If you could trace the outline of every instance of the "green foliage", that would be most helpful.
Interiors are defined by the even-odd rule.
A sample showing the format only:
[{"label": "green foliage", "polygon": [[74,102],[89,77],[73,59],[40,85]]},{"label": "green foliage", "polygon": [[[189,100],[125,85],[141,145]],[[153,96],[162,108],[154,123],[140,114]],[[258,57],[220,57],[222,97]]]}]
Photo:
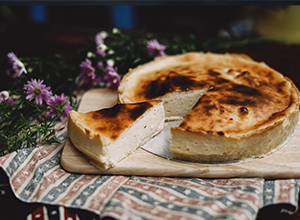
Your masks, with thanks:
[{"label": "green foliage", "polygon": [[[4,71],[1,76],[3,81],[4,82],[0,91],[7,90],[15,102],[13,106],[8,103],[0,103],[0,156],[16,151],[23,148],[35,147],[41,144],[52,144],[57,143],[56,131],[55,127],[58,118],[62,115],[64,108],[61,106],[57,109],[57,115],[50,117],[45,114],[49,109],[48,104],[37,105],[34,100],[26,100],[26,94],[23,88],[25,84],[33,78],[44,80],[43,84],[50,86],[53,93],[60,95],[63,93],[69,97],[70,104],[74,109],[77,104],[77,100],[74,91],[79,87],[76,83],[76,79],[80,70],[79,67],[80,62],[78,57],[64,57],[57,54],[46,58],[38,57],[19,58],[23,63],[27,70],[27,74],[23,73],[20,77],[13,79],[7,76]],[[76,61],[77,65],[73,65]]]},{"label": "green foliage", "polygon": [[56,132],[54,128],[57,117],[61,116],[62,112],[58,113],[58,115],[51,117],[49,117],[44,114],[48,109],[48,105],[42,105],[40,106],[31,101],[25,100],[25,94],[19,89],[15,91],[15,95],[19,96],[13,106],[8,103],[2,103],[0,107],[0,117],[1,121],[0,128],[0,155],[2,156],[22,148],[29,147],[34,147],[40,144],[50,143],[54,143],[58,140],[55,135]]}]

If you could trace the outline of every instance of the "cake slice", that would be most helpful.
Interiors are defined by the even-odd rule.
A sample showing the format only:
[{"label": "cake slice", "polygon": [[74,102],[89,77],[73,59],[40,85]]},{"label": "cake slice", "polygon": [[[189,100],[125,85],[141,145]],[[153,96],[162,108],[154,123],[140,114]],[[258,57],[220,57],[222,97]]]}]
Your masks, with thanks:
[{"label": "cake slice", "polygon": [[108,169],[113,167],[121,160],[136,150],[137,148],[145,143],[156,134],[162,130],[164,123],[165,115],[162,102],[157,100],[128,104],[117,104],[113,107],[85,113],[81,113],[74,111],[70,111],[69,114],[68,129],[69,137],[74,146],[85,155],[94,166],[101,169]]}]

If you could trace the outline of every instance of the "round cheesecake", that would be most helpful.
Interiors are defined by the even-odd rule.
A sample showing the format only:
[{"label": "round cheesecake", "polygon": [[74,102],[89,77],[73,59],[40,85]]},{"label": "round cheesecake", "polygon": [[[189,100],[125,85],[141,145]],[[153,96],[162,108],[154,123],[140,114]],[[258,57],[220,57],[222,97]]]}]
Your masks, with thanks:
[{"label": "round cheesecake", "polygon": [[170,150],[174,159],[204,163],[228,163],[247,160],[262,157],[278,149],[290,136],[299,119],[299,91],[291,80],[262,62],[257,62],[244,54],[228,54],[198,53],[193,52],[180,55],[160,57],[151,62],[130,70],[122,80],[119,89],[119,103],[132,103],[155,99],[163,101],[165,113],[167,119],[183,117],[181,124],[177,127],[171,128],[171,139]]}]

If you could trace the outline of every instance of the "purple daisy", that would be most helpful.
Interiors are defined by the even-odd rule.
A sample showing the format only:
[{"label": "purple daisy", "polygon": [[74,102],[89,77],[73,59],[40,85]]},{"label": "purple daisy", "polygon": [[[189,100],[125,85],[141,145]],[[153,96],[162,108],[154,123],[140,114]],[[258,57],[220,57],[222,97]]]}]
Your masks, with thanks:
[{"label": "purple daisy", "polygon": [[97,82],[96,74],[95,73],[95,69],[92,65],[91,61],[88,59],[87,59],[80,64],[80,65],[82,72],[81,70],[80,76],[84,81],[84,83],[88,83],[92,81],[93,82]]},{"label": "purple daisy", "polygon": [[50,92],[51,87],[47,87],[43,84],[43,80],[37,79],[39,80],[33,79],[30,80],[32,81],[27,81],[27,83],[29,83],[24,85],[24,90],[25,90],[27,95],[26,98],[26,99],[30,101],[34,98],[35,98],[35,100],[38,105],[42,105],[43,99],[47,104],[47,102],[50,98],[52,94],[51,90]]},{"label": "purple daisy", "polygon": [[19,77],[24,73],[26,74],[27,72],[24,65],[13,52],[11,52],[7,54],[8,60],[11,65],[12,65],[12,69],[13,73],[12,77],[15,78]]},{"label": "purple daisy", "polygon": [[99,34],[98,32],[95,36],[96,48],[96,53],[101,56],[104,57],[105,55],[105,51],[107,47],[106,46],[103,42],[103,40],[101,32]]},{"label": "purple daisy", "polygon": [[117,89],[120,83],[121,79],[121,78],[117,72],[116,69],[109,65],[107,65],[106,70],[107,68],[107,72],[105,76],[104,77],[105,81],[106,80],[108,86],[113,89]]},{"label": "purple daisy", "polygon": [[59,119],[62,121],[63,119],[68,117],[68,112],[72,110],[72,108],[69,101],[67,101],[68,97],[65,96],[63,92],[61,95],[61,96],[56,95],[56,94],[53,96],[51,98],[48,102],[47,104],[52,107],[51,108],[50,111],[47,112],[47,115],[53,117],[57,115],[62,112],[64,112],[63,113]]},{"label": "purple daisy", "polygon": [[155,39],[153,40],[149,40],[147,44],[147,48],[149,53],[155,55],[155,57],[164,56],[166,55],[164,51],[166,47],[163,45],[159,44],[159,42]]}]

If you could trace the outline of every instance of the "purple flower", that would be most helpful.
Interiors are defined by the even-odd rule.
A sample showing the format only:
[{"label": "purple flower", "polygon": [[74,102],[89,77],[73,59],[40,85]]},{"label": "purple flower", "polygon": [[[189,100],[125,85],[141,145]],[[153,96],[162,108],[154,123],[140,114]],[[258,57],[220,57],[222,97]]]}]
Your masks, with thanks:
[{"label": "purple flower", "polygon": [[81,63],[80,66],[82,70],[80,74],[80,76],[84,81],[84,83],[88,83],[92,81],[92,82],[96,82],[98,81],[96,77],[96,75],[94,71],[95,71],[95,69],[92,65],[91,61],[88,59],[87,59]]},{"label": "purple flower", "polygon": [[104,69],[104,65],[102,61],[100,61],[98,62],[96,67],[98,68],[96,69],[103,70]]},{"label": "purple flower", "polygon": [[1,103],[6,101],[9,97],[9,93],[7,91],[4,91],[0,92],[0,101]]},{"label": "purple flower", "polygon": [[115,72],[116,73],[117,72],[116,67],[115,69],[112,65],[108,64],[107,64],[106,68],[107,72]]},{"label": "purple flower", "polygon": [[13,75],[11,76],[14,78],[20,77],[22,74],[23,73],[27,73],[27,72],[24,65],[13,52],[11,52],[7,54],[8,60],[9,62],[12,66]]},{"label": "purple flower", "polygon": [[100,32],[95,35],[95,39],[96,45],[100,45],[103,44],[103,39]]},{"label": "purple flower", "polygon": [[72,108],[69,101],[67,101],[68,97],[65,96],[63,92],[61,95],[61,96],[56,95],[56,94],[53,96],[51,98],[48,102],[47,104],[52,107],[51,108],[50,111],[47,112],[47,115],[53,117],[57,115],[62,112],[64,113],[58,118],[62,121],[63,119],[68,117],[68,112],[72,110]]},{"label": "purple flower", "polygon": [[5,102],[5,103],[9,103],[12,107],[15,103],[13,99],[9,97]]},{"label": "purple flower", "polygon": [[157,40],[155,39],[153,40],[149,40],[147,44],[147,48],[149,53],[155,55],[155,57],[164,56],[166,55],[164,51],[166,47],[163,45],[159,44]]},{"label": "purple flower", "polygon": [[0,104],[9,103],[12,107],[15,103],[13,99],[9,97],[9,93],[7,91],[3,91],[1,92],[0,93]]},{"label": "purple flower", "polygon": [[27,98],[30,102],[34,97],[35,99],[35,100],[38,105],[42,105],[43,99],[47,104],[47,102],[50,98],[52,94],[52,92],[48,91],[52,88],[51,87],[47,87],[43,84],[43,80],[30,79],[32,80],[26,82],[29,83],[24,85],[24,90],[26,90],[26,95],[27,93],[26,100]]},{"label": "purple flower", "polygon": [[107,68],[106,76],[105,74],[104,78],[107,82],[107,84],[110,88],[115,89],[117,89],[120,83],[121,79],[121,78],[117,72],[116,69],[109,65],[107,65],[106,70]]},{"label": "purple flower", "polygon": [[100,33],[102,32],[98,33],[95,35],[96,49],[96,53],[101,56],[104,57],[105,55],[105,51],[107,47],[106,46],[103,42],[103,39],[101,35],[103,35]]}]

